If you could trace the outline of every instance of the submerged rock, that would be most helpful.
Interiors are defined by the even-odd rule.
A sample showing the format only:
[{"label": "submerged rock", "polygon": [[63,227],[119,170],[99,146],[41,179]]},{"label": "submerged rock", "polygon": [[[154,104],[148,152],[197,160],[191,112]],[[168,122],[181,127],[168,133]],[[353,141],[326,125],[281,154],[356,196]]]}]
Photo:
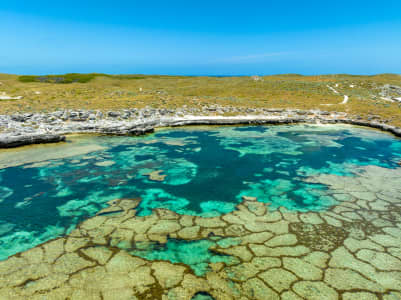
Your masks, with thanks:
[{"label": "submerged rock", "polygon": [[[67,233],[61,228],[51,227],[40,236],[28,227],[30,218],[14,214],[15,231],[11,223],[0,223],[3,233],[1,246],[11,247],[20,242],[16,238],[23,237],[31,249],[6,259],[10,255],[28,249],[27,245],[6,254],[0,264],[0,299],[34,299],[38,298],[59,299],[89,299],[94,295],[100,299],[200,299],[307,299],[358,299],[374,292],[376,298],[385,299],[399,295],[401,286],[400,223],[401,168],[395,166],[394,153],[401,154],[401,142],[380,143],[377,158],[369,146],[370,137],[376,134],[393,141],[393,137],[372,131],[357,129],[359,142],[343,145],[363,152],[368,163],[378,166],[363,166],[364,161],[353,161],[353,177],[337,170],[348,168],[339,162],[327,168],[325,155],[323,164],[307,169],[297,169],[302,158],[290,153],[269,161],[255,160],[258,168],[253,169],[248,156],[242,158],[235,152],[230,152],[235,161],[222,151],[204,152],[213,171],[202,172],[203,165],[198,163],[197,174],[190,157],[178,158],[181,149],[164,143],[147,143],[161,136],[138,139],[124,137],[102,138],[113,142],[105,152],[61,161],[52,161],[49,167],[40,167],[41,179],[45,178],[60,186],[56,198],[50,193],[43,195],[44,199],[58,200],[69,195],[70,201],[56,208],[61,217],[82,218],[94,215]],[[315,147],[327,147],[337,154],[340,148],[326,140],[326,134],[305,135],[304,130],[327,131],[328,126],[303,126],[283,126],[288,131],[275,128],[240,127],[235,133],[241,144],[244,136],[253,135],[263,141],[268,131],[277,131],[273,138],[284,135],[294,143],[300,140],[310,150],[309,159],[315,163],[318,157]],[[204,212],[219,211],[211,217],[192,215],[190,210],[181,210],[189,203],[184,199],[168,193],[161,188],[173,190],[172,185],[180,185],[177,190],[189,182],[186,178],[206,180],[198,190],[190,185],[188,192],[192,196],[206,189],[206,193],[194,201]],[[218,173],[225,169],[230,171],[225,179],[238,178],[245,184],[223,201],[224,190],[218,190],[217,197],[208,197],[214,188],[233,189],[236,182],[218,181]],[[162,176],[159,169],[166,170],[168,177],[165,183],[150,182],[140,174],[154,170],[156,176]],[[0,172],[2,183],[13,187],[13,169]],[[22,182],[36,170],[30,169],[18,183],[28,189],[39,188],[35,181]],[[9,204],[22,197],[18,193],[14,199],[8,198],[9,190],[0,190],[7,213]],[[146,184],[141,191],[126,179],[134,176]],[[87,193],[86,198],[67,193],[76,181],[78,190]],[[275,178],[265,179],[276,171],[292,170],[280,180]],[[114,160],[117,165],[96,167],[100,159]],[[132,187],[124,193],[105,193],[116,188],[116,182],[122,186],[117,191]],[[243,167],[233,176],[232,169],[244,159]],[[52,212],[49,206],[39,210],[39,217],[44,219],[46,211]],[[78,167],[81,160],[87,161],[89,167]],[[142,199],[126,199],[135,193]],[[177,176],[186,179],[171,183]],[[348,140],[352,136],[349,132],[342,137]],[[66,234],[55,240],[48,239]],[[250,142],[241,147],[253,146]],[[167,155],[169,149],[175,156]],[[148,214],[141,214],[146,207]],[[226,158],[228,163],[220,166]],[[236,202],[228,203],[234,197]],[[173,133],[170,138],[177,139]]]},{"label": "submerged rock", "polygon": [[[314,219],[304,217],[309,215],[301,212],[294,214],[284,210],[273,212],[267,208],[262,215],[249,208],[256,202],[252,199],[246,199],[232,212],[220,218],[206,218],[175,214],[169,210],[157,209],[149,216],[141,217],[134,215],[140,199],[118,199],[107,202],[110,206],[82,223],[67,236],[46,243],[0,262],[0,299],[32,299],[36,297],[88,299],[87,290],[103,299],[113,299],[115,293],[134,299],[177,299],[196,300],[253,299],[338,299],[340,295],[348,299],[376,299],[369,296],[373,293],[383,299],[400,295],[400,268],[399,249],[399,229],[396,224],[388,224],[384,233],[376,234],[372,227],[371,217],[361,214],[364,210],[358,204],[361,200],[354,196],[329,210],[313,214],[324,220],[329,216],[338,220],[338,229],[325,223],[317,225]],[[369,203],[373,208],[370,215],[380,214],[387,219],[390,212],[373,205],[385,201],[389,206],[393,202],[389,200],[372,199]],[[176,234],[194,225],[199,224],[195,235],[175,239]],[[353,248],[349,242],[358,227],[366,236],[357,238],[360,248]],[[399,178],[399,169],[384,169],[380,170],[393,178]],[[362,215],[360,220],[350,220],[344,215],[348,210]],[[221,236],[199,237],[199,229],[201,234],[208,231],[220,232]],[[333,248],[318,247],[318,239],[322,239],[321,246],[333,239]],[[276,214],[286,219],[291,226],[281,226],[281,218],[271,218]],[[379,194],[388,187],[370,186]],[[390,210],[396,214],[396,222],[401,216],[394,205]],[[361,180],[356,178],[339,177],[345,180]],[[155,239],[165,239],[165,243],[155,242]],[[366,167],[366,172],[379,172]],[[256,222],[259,226],[246,226]],[[265,228],[260,234],[258,227]],[[228,230],[235,225],[237,230]]]},{"label": "submerged rock", "polygon": [[167,175],[163,174],[164,175],[160,174],[161,172],[162,174],[163,170],[157,170],[149,173],[143,174],[146,175],[149,177],[149,180],[156,181],[164,181],[164,179],[165,179]]}]

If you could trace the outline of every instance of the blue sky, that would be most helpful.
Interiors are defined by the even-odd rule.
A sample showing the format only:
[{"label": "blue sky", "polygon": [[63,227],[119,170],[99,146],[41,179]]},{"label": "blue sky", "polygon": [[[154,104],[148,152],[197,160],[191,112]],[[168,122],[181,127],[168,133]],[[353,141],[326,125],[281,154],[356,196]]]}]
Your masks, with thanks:
[{"label": "blue sky", "polygon": [[292,73],[311,74],[346,73],[361,74],[390,73],[401,73],[401,1],[365,1],[360,0],[314,1],[234,1],[219,0],[189,1],[141,1],[103,0],[37,1],[26,0],[22,1],[0,1],[0,73],[37,74],[79,72],[211,75],[242,75]]}]

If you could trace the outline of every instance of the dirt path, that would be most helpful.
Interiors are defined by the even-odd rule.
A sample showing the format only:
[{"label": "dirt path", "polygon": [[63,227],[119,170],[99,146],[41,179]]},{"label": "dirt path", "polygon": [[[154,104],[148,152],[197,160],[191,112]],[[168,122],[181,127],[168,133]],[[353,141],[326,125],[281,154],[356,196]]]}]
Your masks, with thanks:
[{"label": "dirt path", "polygon": [[[349,99],[349,96],[348,95],[344,95],[344,98],[342,102],[338,104],[347,104]],[[328,88],[336,94],[340,94],[337,90],[332,87],[328,85],[327,86]],[[320,104],[323,105],[330,106],[335,104]],[[338,84],[336,84],[336,87],[338,87]]]}]

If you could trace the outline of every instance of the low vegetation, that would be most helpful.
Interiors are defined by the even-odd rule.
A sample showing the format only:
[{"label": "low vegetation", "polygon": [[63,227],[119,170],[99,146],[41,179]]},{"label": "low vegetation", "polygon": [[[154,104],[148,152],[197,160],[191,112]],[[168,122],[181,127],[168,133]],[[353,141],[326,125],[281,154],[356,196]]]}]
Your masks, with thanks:
[{"label": "low vegetation", "polygon": [[19,76],[18,79],[21,82],[28,83],[28,82],[51,83],[60,83],[64,84],[71,83],[86,83],[98,76],[103,76],[106,74],[101,74],[93,73],[89,74],[69,73],[70,74],[60,75],[39,75],[41,76],[31,75]]},{"label": "low vegetation", "polygon": [[[401,126],[401,104],[384,100],[380,97],[381,88],[386,84],[401,86],[401,75],[383,74],[373,76],[341,75],[304,76],[296,74],[256,77],[201,77],[146,75],[113,75],[93,73],[90,74],[76,74],[33,76],[21,76],[0,74],[0,91],[12,96],[23,96],[20,100],[0,101],[0,113],[33,112],[48,112],[63,109],[89,109],[106,111],[149,106],[157,108],[172,108],[184,106],[191,107],[217,104],[225,106],[314,109],[333,111],[341,111],[365,117],[377,117]],[[348,104],[341,104],[344,95],[349,95]],[[337,90],[338,94],[334,93],[328,86]]]},{"label": "low vegetation", "polygon": [[61,75],[27,75],[19,76],[18,79],[20,82],[29,83],[27,82],[50,83],[68,84],[71,83],[87,83],[97,77],[106,77],[114,79],[125,80],[153,78],[168,78],[172,77],[177,78],[177,76],[169,76],[153,75],[149,76],[139,75],[112,75],[100,73],[90,73],[88,74],[72,73]]}]

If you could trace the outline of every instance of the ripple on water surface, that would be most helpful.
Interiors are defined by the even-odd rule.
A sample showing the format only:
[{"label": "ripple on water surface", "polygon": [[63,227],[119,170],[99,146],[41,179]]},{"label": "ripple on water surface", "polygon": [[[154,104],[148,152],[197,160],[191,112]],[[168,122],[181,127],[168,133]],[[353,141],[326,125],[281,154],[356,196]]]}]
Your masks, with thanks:
[{"label": "ripple on water surface", "polygon": [[[358,167],[370,165],[392,168],[398,167],[397,163],[401,158],[401,141],[389,135],[368,129],[346,126],[318,126],[296,125],[292,126],[278,126],[187,128],[164,130],[145,137],[116,137],[90,136],[73,138],[71,143],[22,149],[15,152],[0,152],[0,210],[0,260],[72,230],[76,224],[107,206],[106,202],[118,198],[142,198],[137,215],[144,216],[151,214],[153,208],[165,208],[183,214],[211,217],[231,212],[244,196],[257,197],[260,202],[271,203],[270,208],[285,207],[290,210],[305,211],[317,211],[326,209],[342,199],[325,185],[309,178],[322,174],[348,176],[358,176]],[[183,245],[168,244],[175,249]]]}]

